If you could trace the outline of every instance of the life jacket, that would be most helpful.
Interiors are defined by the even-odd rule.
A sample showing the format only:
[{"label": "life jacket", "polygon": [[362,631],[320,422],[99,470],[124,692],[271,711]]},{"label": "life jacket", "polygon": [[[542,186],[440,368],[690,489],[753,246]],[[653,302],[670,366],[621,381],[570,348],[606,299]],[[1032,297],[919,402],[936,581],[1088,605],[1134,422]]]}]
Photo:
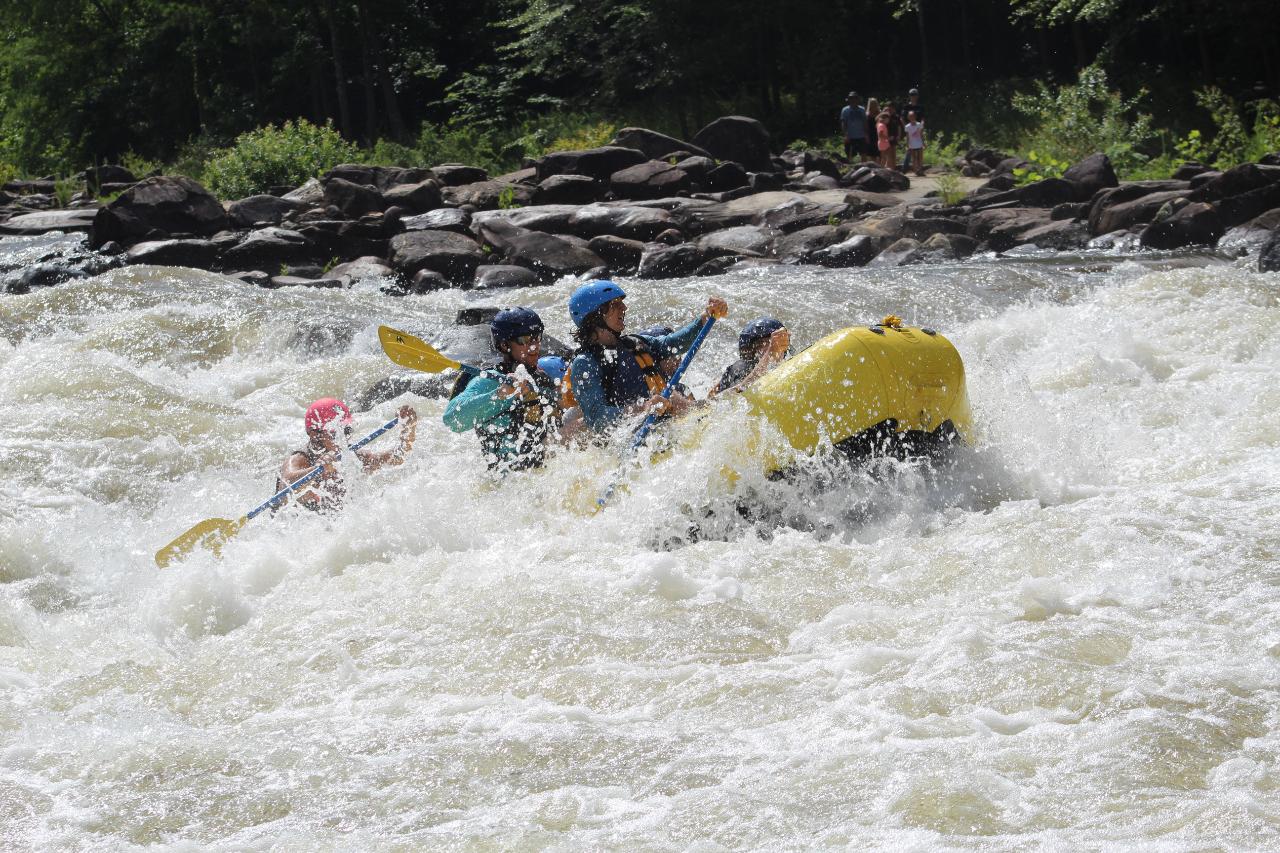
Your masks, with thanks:
[{"label": "life jacket", "polygon": [[566,411],[578,405],[572,389],[571,371],[566,369],[558,381],[560,393],[560,406],[562,410]]},{"label": "life jacket", "polygon": [[[539,369],[531,375],[537,390],[525,393],[511,410],[476,428],[484,455],[492,468],[523,470],[539,466],[544,462],[548,438],[558,430],[561,413],[560,397],[553,379]],[[500,382],[507,377],[497,370],[489,370],[482,374],[464,374],[455,382],[454,397],[461,393],[478,375],[486,375]]]},{"label": "life jacket", "polygon": [[716,388],[717,393],[725,391],[741,382],[755,367],[758,362],[755,360],[739,359],[726,368]]},{"label": "life jacket", "polygon": [[[628,335],[620,337],[614,358],[607,358],[605,348],[598,346],[584,348],[580,351],[592,356],[600,366],[602,386],[605,392],[606,401],[610,406],[623,407],[661,393],[666,386],[667,380],[658,367],[660,356],[650,341],[640,336]],[[633,360],[644,388],[640,389],[634,385],[629,389],[622,375],[626,356]]]},{"label": "life jacket", "polygon": [[[297,502],[305,509],[316,512],[326,512],[339,508],[345,491],[341,479],[330,481],[322,487],[316,488],[316,493],[320,499],[315,502]],[[294,455],[303,455],[307,460],[308,465],[314,467],[318,461],[318,457],[309,449],[294,450],[290,454],[290,458]],[[298,491],[294,491],[269,509],[274,513],[285,506]],[[290,486],[278,472],[275,487],[277,493]],[[306,486],[303,491],[317,482],[318,477]]]}]

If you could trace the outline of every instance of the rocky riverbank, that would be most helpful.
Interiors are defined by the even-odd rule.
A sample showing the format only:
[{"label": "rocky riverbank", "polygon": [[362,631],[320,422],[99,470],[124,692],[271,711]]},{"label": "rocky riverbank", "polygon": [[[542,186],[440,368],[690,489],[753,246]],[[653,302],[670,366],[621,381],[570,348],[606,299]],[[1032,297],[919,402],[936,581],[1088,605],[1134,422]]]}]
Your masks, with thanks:
[{"label": "rocky riverbank", "polygon": [[130,264],[176,265],[218,271],[263,287],[344,287],[361,278],[384,277],[401,294],[444,288],[534,285],[568,275],[626,275],[647,278],[710,275],[745,266],[804,263],[838,267],[954,261],[978,252],[1005,252],[1023,245],[1047,250],[1213,248],[1233,255],[1256,254],[1260,270],[1280,269],[1280,153],[1220,173],[1190,162],[1167,180],[1120,183],[1105,154],[1094,154],[1056,177],[1017,187],[1013,172],[1025,163],[990,149],[975,149],[954,165],[967,177],[986,179],[958,203],[945,206],[934,193],[920,198],[905,175],[875,166],[845,163],[815,151],[772,152],[768,131],[755,119],[729,115],[713,122],[687,142],[641,128],[623,129],[607,147],[550,153],[520,171],[496,177],[462,163],[415,169],[344,164],[302,185],[223,203],[190,177],[154,176],[139,181],[119,167],[100,167],[80,177],[90,186],[120,195],[103,206],[85,192],[59,208],[54,181],[10,182],[0,198],[0,234],[87,233],[84,250],[53,255],[2,273],[5,292],[22,292]]}]

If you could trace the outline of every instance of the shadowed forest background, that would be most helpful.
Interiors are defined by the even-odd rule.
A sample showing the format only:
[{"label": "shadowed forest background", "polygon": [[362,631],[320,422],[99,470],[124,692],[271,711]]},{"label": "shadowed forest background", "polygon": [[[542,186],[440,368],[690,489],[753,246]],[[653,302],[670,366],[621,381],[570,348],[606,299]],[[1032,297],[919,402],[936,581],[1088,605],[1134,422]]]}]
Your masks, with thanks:
[{"label": "shadowed forest background", "polygon": [[0,169],[9,175],[64,175],[92,164],[125,161],[139,171],[159,169],[200,176],[242,133],[300,118],[339,132],[266,144],[337,147],[331,157],[407,165],[462,161],[500,170],[552,148],[602,144],[622,125],[642,125],[687,139],[718,114],[747,114],[765,122],[778,149],[796,139],[827,147],[837,143],[836,116],[847,90],[902,101],[909,86],[922,87],[934,157],[960,145],[981,144],[1069,159],[1072,136],[1107,151],[1127,174],[1167,173],[1169,163],[1195,157],[1224,164],[1271,145],[1278,132],[1274,96],[1280,81],[1280,19],[1273,0],[824,0],[652,0],[645,2],[538,0],[7,0],[0,15]]}]

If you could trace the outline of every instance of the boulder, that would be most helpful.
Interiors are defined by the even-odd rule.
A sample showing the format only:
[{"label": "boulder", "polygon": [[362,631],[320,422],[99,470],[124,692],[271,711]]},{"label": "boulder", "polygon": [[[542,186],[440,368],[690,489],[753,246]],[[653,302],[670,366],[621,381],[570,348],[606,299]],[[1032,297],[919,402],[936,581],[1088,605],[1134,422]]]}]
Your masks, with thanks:
[{"label": "boulder", "polygon": [[357,281],[382,278],[392,278],[396,276],[395,271],[381,257],[365,256],[335,266],[329,271],[331,276]]},{"label": "boulder", "polygon": [[586,175],[565,175],[554,175],[539,183],[533,195],[533,202],[538,205],[553,204],[563,204],[568,205],[587,204],[600,200],[607,193],[607,184]]},{"label": "boulder", "polygon": [[276,275],[269,278],[267,286],[274,289],[288,287],[306,287],[326,289],[341,289],[349,283],[341,278],[333,276],[328,276],[317,278],[313,278],[294,275]]},{"label": "boulder", "polygon": [[578,206],[567,204],[545,204],[506,210],[488,211],[479,211],[471,218],[475,227],[493,221],[508,223],[525,229],[557,234],[567,234],[573,230],[570,225],[571,218],[579,210]]},{"label": "boulder", "polygon": [[339,219],[335,220],[311,220],[297,227],[297,231],[313,243],[318,257],[325,259],[336,256],[345,257],[377,256],[384,257],[388,252],[388,244],[383,224],[378,219],[365,219],[354,221]]},{"label": "boulder", "polygon": [[748,178],[750,187],[753,193],[760,193],[780,191],[784,189],[786,185],[785,176],[779,173],[769,172],[750,172]]},{"label": "boulder", "polygon": [[413,214],[420,214],[440,208],[442,203],[442,194],[439,186],[435,180],[428,180],[417,183],[395,185],[382,193],[386,205],[401,207]]},{"label": "boulder", "polygon": [[1216,203],[1215,207],[1224,227],[1234,227],[1249,221],[1269,210],[1280,206],[1280,181],[1237,195],[1225,198]]},{"label": "boulder", "polygon": [[433,167],[429,170],[431,175],[443,186],[458,186],[490,180],[488,173],[482,168],[460,164],[442,164]]},{"label": "boulder", "polygon": [[1188,181],[1206,172],[1210,171],[1210,167],[1196,161],[1186,161],[1173,174],[1171,177],[1176,180],[1183,180]]},{"label": "boulder", "polygon": [[1051,220],[1071,220],[1082,219],[1086,217],[1090,209],[1090,204],[1087,202],[1068,202],[1053,206],[1050,213]]},{"label": "boulder", "polygon": [[696,242],[699,248],[709,254],[750,252],[761,255],[767,253],[772,243],[782,235],[780,231],[770,228],[751,225],[746,225],[716,231],[699,238]]},{"label": "boulder", "polygon": [[737,162],[750,171],[769,172],[773,170],[769,133],[762,123],[754,119],[741,116],[726,116],[714,120],[695,135],[693,142],[715,159]]},{"label": "boulder", "polygon": [[775,238],[770,252],[783,262],[800,264],[809,263],[814,253],[840,242],[841,235],[836,227],[829,225],[815,225]]},{"label": "boulder", "polygon": [[495,249],[507,263],[532,269],[543,280],[569,275],[576,275],[603,264],[602,260],[590,250],[563,239],[547,234],[522,228],[500,219],[476,221],[474,226],[484,241]]},{"label": "boulder", "polygon": [[1009,158],[1009,155],[994,149],[986,148],[976,148],[970,150],[964,157],[965,161],[981,163],[986,166],[988,170],[993,170],[1003,162]]},{"label": "boulder", "polygon": [[965,234],[967,230],[967,223],[956,219],[940,218],[917,218],[913,217],[903,220],[901,232],[903,236],[923,241],[936,234]]},{"label": "boulder", "polygon": [[1101,191],[1092,201],[1089,216],[1089,226],[1091,234],[1100,235],[1127,228],[1134,223],[1149,221],[1162,204],[1170,199],[1185,196],[1189,191],[1189,185],[1184,182],[1166,181],[1146,181],[1127,183],[1118,187]]},{"label": "boulder", "polygon": [[696,155],[679,160],[675,165],[687,174],[694,183],[701,184],[705,183],[706,176],[717,167],[713,159],[704,156]]},{"label": "boulder", "polygon": [[796,200],[805,201],[807,197],[802,194],[786,191],[778,191],[752,194],[721,203],[690,210],[690,222],[694,229],[694,233],[703,233],[729,227],[755,223],[759,216],[772,209]]},{"label": "boulder", "polygon": [[1203,202],[1194,202],[1186,205],[1169,216],[1154,221],[1141,233],[1140,241],[1144,247],[1158,249],[1173,249],[1193,245],[1214,245],[1223,234],[1224,228],[1213,205]]},{"label": "boulder", "polygon": [[644,279],[660,279],[682,277],[691,275],[704,263],[711,258],[695,245],[686,243],[672,246],[652,243],[646,246],[638,267],[637,276]]},{"label": "boulder", "polygon": [[655,236],[652,242],[670,246],[678,245],[686,242],[684,235],[679,229],[672,228],[664,231]]},{"label": "boulder", "polygon": [[51,262],[34,264],[10,271],[0,278],[0,292],[12,294],[24,294],[33,289],[53,286],[74,280],[87,278],[91,275],[84,270],[72,265]]},{"label": "boulder", "polygon": [[530,166],[492,178],[495,180],[507,183],[522,183],[536,186],[538,182],[537,175],[537,171],[535,167]]},{"label": "boulder", "polygon": [[448,288],[452,285],[445,276],[433,270],[423,269],[413,275],[405,289],[410,293],[424,293]]},{"label": "boulder", "polygon": [[149,241],[138,243],[128,249],[126,256],[129,264],[148,264],[166,266],[179,266],[207,270],[211,269],[216,265],[220,251],[218,246],[208,240],[200,239],[170,239],[172,240]]},{"label": "boulder", "polygon": [[960,260],[971,255],[977,249],[977,241],[963,234],[935,233],[922,242],[920,248],[920,257],[921,261],[938,262],[946,262]]},{"label": "boulder", "polygon": [[707,172],[703,182],[710,191],[731,191],[747,186],[749,182],[749,177],[741,165],[735,162],[724,162]]},{"label": "boulder", "polygon": [[816,171],[823,175],[838,179],[841,175],[841,169],[833,159],[821,152],[806,150],[802,156],[801,168],[807,173]]},{"label": "boulder", "polygon": [[684,221],[666,210],[636,206],[624,206],[601,204],[594,204],[578,208],[570,218],[568,226],[569,233],[588,238],[604,234],[610,234],[634,240],[649,241],[668,229],[681,227]]},{"label": "boulder", "polygon": [[298,231],[272,226],[251,232],[238,244],[225,251],[223,261],[225,266],[244,269],[258,269],[272,271],[291,264],[317,260],[319,254],[313,241]]},{"label": "boulder", "polygon": [[617,146],[605,146],[586,150],[554,152],[546,155],[538,161],[536,175],[539,182],[555,175],[568,174],[583,175],[607,182],[612,174],[635,165],[646,162],[649,158],[639,150]]},{"label": "boulder", "polygon": [[1221,176],[1223,173],[1216,170],[1209,170],[1193,176],[1188,182],[1189,186],[1192,191],[1198,190],[1213,180]]},{"label": "boulder", "polygon": [[119,165],[102,165],[86,169],[81,178],[88,184],[97,187],[102,187],[112,184],[132,184],[140,180],[128,169]]},{"label": "boulder", "polygon": [[309,207],[313,207],[324,203],[324,187],[317,178],[310,178],[299,187],[281,196],[285,200],[299,202]]},{"label": "boulder", "polygon": [[866,192],[883,193],[908,190],[910,186],[909,178],[901,173],[875,165],[861,165],[851,170],[842,178],[841,183],[846,186]]},{"label": "boulder", "polygon": [[190,178],[179,176],[157,176],[140,182],[97,212],[90,232],[89,247],[95,248],[109,241],[130,245],[145,239],[161,239],[172,234],[208,236],[225,229],[229,220],[220,202],[202,186]]},{"label": "boulder", "polygon": [[674,153],[683,152],[687,155],[693,155],[710,158],[711,154],[695,145],[645,128],[627,127],[619,131],[608,145],[641,151],[647,158],[654,160],[668,160]]},{"label": "boulder", "polygon": [[[1100,190],[1118,186],[1119,182],[1109,159],[1104,153],[1098,152],[1089,156],[1067,169],[1062,178],[1075,186],[1075,198],[1066,201],[1086,202]],[[1053,206],[1046,204],[1040,204],[1039,206]]]},{"label": "boulder", "polygon": [[230,203],[226,208],[232,224],[238,227],[247,228],[264,223],[275,225],[280,223],[286,216],[306,210],[310,205],[297,200],[265,194],[258,194]]},{"label": "boulder", "polygon": [[1217,245],[1219,251],[1232,256],[1239,256],[1258,252],[1271,238],[1273,233],[1280,232],[1280,208],[1275,208],[1260,215],[1246,223],[1232,228],[1225,233]]},{"label": "boulder", "polygon": [[613,173],[610,177],[610,188],[616,197],[626,199],[650,199],[663,198],[685,192],[690,188],[691,182],[687,173],[675,166],[661,160],[651,160]]},{"label": "boulder", "polygon": [[431,170],[420,168],[410,168],[383,166],[373,166],[361,164],[342,164],[332,169],[321,178],[321,183],[326,184],[333,179],[340,179],[356,184],[374,187],[381,192],[400,184],[415,184],[433,177]]},{"label": "boulder", "polygon": [[638,240],[632,240],[613,235],[601,235],[592,238],[587,245],[589,249],[613,268],[620,270],[632,270],[637,267],[646,245]]},{"label": "boulder", "polygon": [[421,270],[431,270],[460,285],[470,284],[474,278],[475,270],[486,258],[479,244],[468,236],[448,231],[434,230],[404,232],[390,239],[391,263],[393,267],[407,277],[411,278]]},{"label": "boulder", "polygon": [[1025,208],[998,208],[975,212],[970,218],[967,231],[967,235],[980,242],[986,242],[993,251],[1005,251],[1020,242],[1023,234],[1032,229],[1046,224],[1050,221],[1048,211],[1043,209]]},{"label": "boulder", "polygon": [[472,219],[472,215],[466,211],[456,208],[441,208],[415,216],[406,217],[401,220],[401,225],[405,231],[435,230],[450,231],[458,233],[468,233]]},{"label": "boulder", "polygon": [[1280,272],[1280,233],[1277,233],[1263,246],[1259,253],[1258,268],[1260,272]]},{"label": "boulder", "polygon": [[1065,219],[1055,220],[1051,219],[1048,223],[1034,227],[1024,232],[1020,238],[1023,243],[1029,243],[1041,248],[1059,251],[1071,251],[1084,248],[1091,239],[1088,230],[1083,222]]},{"label": "boulder", "polygon": [[21,235],[34,235],[57,231],[68,233],[85,233],[91,231],[98,212],[97,208],[80,208],[21,214],[12,217],[0,224],[0,234]]},{"label": "boulder", "polygon": [[1034,170],[1034,165],[1022,157],[1011,156],[1004,159],[991,168],[993,177],[1000,176],[1006,176],[1013,177],[1015,169]]},{"label": "boulder", "polygon": [[358,184],[340,177],[331,177],[324,182],[324,194],[325,202],[341,211],[342,215],[350,219],[357,219],[369,213],[382,211],[385,207],[385,203],[380,192],[372,185]]},{"label": "boulder", "polygon": [[1189,197],[1194,201],[1217,201],[1266,187],[1280,181],[1280,167],[1264,166],[1247,163],[1232,168],[1197,187]]},{"label": "boulder", "polygon": [[812,262],[826,267],[841,268],[864,266],[877,254],[880,243],[873,237],[862,234],[856,234],[843,241],[815,251],[810,258]]},{"label": "boulder", "polygon": [[477,288],[522,287],[534,286],[541,283],[538,276],[532,271],[522,266],[510,265],[482,265],[476,268],[473,286]]},{"label": "boulder", "polygon": [[840,185],[837,179],[819,172],[815,172],[806,173],[801,182],[801,186],[807,189],[822,190],[830,190],[837,189]]},{"label": "boulder", "polygon": [[890,245],[870,261],[868,266],[880,267],[887,266],[898,267],[920,262],[922,258],[921,244],[916,240],[909,238],[902,238]]},{"label": "boulder", "polygon": [[460,207],[468,204],[478,210],[491,210],[503,207],[524,206],[532,203],[533,189],[526,184],[491,181],[482,181],[463,185],[447,187],[442,191],[443,201],[450,205]]},{"label": "boulder", "polygon": [[845,203],[826,204],[813,201],[805,197],[798,196],[762,212],[753,219],[753,224],[766,226],[787,233],[806,229],[820,225],[833,225],[847,218],[851,213],[851,206]]}]

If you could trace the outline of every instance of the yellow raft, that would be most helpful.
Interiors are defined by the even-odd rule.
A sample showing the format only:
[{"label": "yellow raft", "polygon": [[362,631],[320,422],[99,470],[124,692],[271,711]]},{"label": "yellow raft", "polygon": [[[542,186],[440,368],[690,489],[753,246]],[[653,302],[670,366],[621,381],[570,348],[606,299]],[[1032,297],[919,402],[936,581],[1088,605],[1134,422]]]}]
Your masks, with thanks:
[{"label": "yellow raft", "polygon": [[[905,326],[892,315],[876,326],[848,328],[832,333],[770,371],[745,393],[754,411],[776,425],[794,449],[808,455],[826,447],[852,455],[905,448],[908,453],[930,452],[957,441],[972,442],[972,417],[967,394],[962,360],[951,342],[933,330]],[[770,460],[770,468],[781,467],[780,461]]]}]

